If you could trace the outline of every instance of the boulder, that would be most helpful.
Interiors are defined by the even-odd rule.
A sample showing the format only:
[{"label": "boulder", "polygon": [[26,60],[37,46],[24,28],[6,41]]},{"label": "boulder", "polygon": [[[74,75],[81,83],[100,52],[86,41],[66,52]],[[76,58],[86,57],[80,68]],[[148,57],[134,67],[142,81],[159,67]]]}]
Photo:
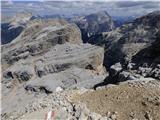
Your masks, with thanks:
[{"label": "boulder", "polygon": [[15,65],[10,67],[10,68],[5,71],[4,72],[4,78],[9,79],[9,78],[12,79],[16,79],[20,81],[18,82],[25,82],[31,79],[32,79],[32,78],[34,75],[34,71],[33,67],[28,65],[22,65],[24,66],[20,65],[24,63],[18,63],[16,64]]},{"label": "boulder", "polygon": [[[122,68],[122,65],[120,63],[116,63],[116,64],[111,66],[109,72],[109,76],[108,80],[110,80],[107,82],[112,83],[116,83],[125,81],[130,80],[134,80],[139,78],[139,76],[138,76],[133,72],[131,72],[129,68],[128,70]],[[132,69],[132,64],[131,63],[129,64],[131,67]]]},{"label": "boulder", "polygon": [[156,68],[152,70],[151,73],[151,77],[155,78],[156,79],[160,80],[160,68]]},{"label": "boulder", "polygon": [[150,76],[150,71],[151,73],[152,68],[144,67],[139,67],[138,71],[137,72],[143,76],[145,77]]},{"label": "boulder", "polygon": [[119,74],[117,81],[121,82],[129,80],[134,80],[138,79],[136,75],[135,77],[134,74],[126,71],[123,71],[120,73]]},{"label": "boulder", "polygon": [[111,76],[115,76],[120,72],[122,71],[122,67],[120,63],[116,63],[116,64],[111,66],[109,72],[110,77]]}]

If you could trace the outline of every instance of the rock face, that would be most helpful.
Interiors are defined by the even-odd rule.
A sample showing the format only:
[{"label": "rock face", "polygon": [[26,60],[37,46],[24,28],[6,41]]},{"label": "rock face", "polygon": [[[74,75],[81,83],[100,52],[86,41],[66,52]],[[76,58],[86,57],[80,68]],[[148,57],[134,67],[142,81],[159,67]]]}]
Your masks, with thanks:
[{"label": "rock face", "polygon": [[100,82],[104,79],[105,75],[105,71],[103,65],[104,51],[102,47],[95,46],[88,44],[82,44],[81,36],[80,31],[75,24],[70,24],[63,20],[35,20],[28,23],[26,28],[24,30],[15,40],[8,44],[2,46],[2,56],[3,82],[5,86],[12,87],[11,84],[16,81],[21,84],[25,83],[24,89],[28,91],[41,92],[41,90],[48,92],[54,92],[58,86],[64,89],[80,87],[85,87],[92,88],[96,84]]},{"label": "rock face", "polygon": [[14,16],[7,22],[1,24],[2,31],[1,32],[2,37],[1,42],[2,44],[6,44],[10,42],[18,36],[22,31],[25,27],[26,23],[31,20],[32,16],[32,14],[30,13],[19,13]]},{"label": "rock face", "polygon": [[[118,82],[127,80],[131,80],[136,79],[142,77],[151,77],[160,80],[160,44],[159,31],[156,36],[157,36],[156,41],[151,44],[147,47],[141,50],[136,54],[134,56],[133,55],[131,60],[125,63],[126,62],[116,63],[116,64],[111,66],[109,70],[110,71],[109,74],[110,81],[115,82],[115,83]],[[141,76],[137,75],[140,74]]]},{"label": "rock face", "polygon": [[[26,98],[25,102],[27,105],[29,101],[36,99],[32,97],[29,93],[36,94],[50,94],[54,92],[68,89],[83,88],[93,88],[95,84],[101,83],[106,76],[105,70],[103,66],[104,53],[104,49],[101,47],[82,43],[80,30],[78,28],[75,24],[70,24],[63,20],[33,20],[27,23],[26,27],[19,36],[10,43],[2,46],[2,68],[3,72],[2,85],[3,89],[2,91],[2,95],[5,96],[3,100],[3,107],[2,114],[8,114],[14,111],[14,107],[13,106],[19,104],[16,102],[11,106],[9,100],[6,104],[6,99],[10,98],[14,101],[16,101],[22,97]],[[23,102],[22,106],[26,106]]]},{"label": "rock face", "polygon": [[138,63],[136,64],[136,68],[137,68],[139,73],[146,77],[153,77],[157,79],[160,79],[160,32],[158,32],[157,35],[156,41],[152,43],[152,44],[138,52],[134,57],[133,55],[132,62]]},{"label": "rock face", "polygon": [[118,62],[125,61],[131,61],[132,57],[140,51],[145,48],[156,40],[156,37],[158,32],[160,28],[160,11],[155,11],[157,12],[154,12],[136,19],[132,22],[127,24],[125,24],[119,28],[110,32],[107,32],[96,35],[91,37],[89,41],[90,43],[100,45],[105,45],[105,48],[106,50],[104,63],[108,68],[112,65]]},{"label": "rock face", "polygon": [[99,12],[97,13],[91,14],[86,16],[80,17],[75,18],[71,20],[73,22],[77,24],[80,29],[82,33],[82,38],[84,42],[88,42],[88,40],[90,37],[90,36],[103,32],[105,32],[113,30],[115,27],[113,19],[109,16],[107,12]]}]

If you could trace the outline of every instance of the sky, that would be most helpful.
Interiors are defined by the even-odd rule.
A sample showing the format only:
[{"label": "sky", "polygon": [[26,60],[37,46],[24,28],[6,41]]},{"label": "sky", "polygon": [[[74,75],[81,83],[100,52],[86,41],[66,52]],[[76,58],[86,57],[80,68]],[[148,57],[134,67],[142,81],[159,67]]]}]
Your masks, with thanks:
[{"label": "sky", "polygon": [[160,0],[0,0],[3,1],[42,1],[40,2],[47,1],[91,1],[96,2],[101,1],[105,2],[112,1],[110,2],[117,1],[137,1],[135,2],[142,1],[150,1],[151,2],[156,1],[160,1]]},{"label": "sky", "polygon": [[[75,14],[83,14],[81,15],[93,13],[101,11],[106,11],[112,16],[121,16],[128,17],[132,16],[133,17],[138,17],[142,15],[146,14],[153,11],[160,10],[160,0],[144,1],[145,0],[129,0],[131,1],[125,0],[81,0],[77,0],[81,2],[76,2],[76,0],[62,0],[64,1],[68,1],[67,3],[61,2],[55,2],[54,0],[50,0],[50,2],[48,2],[45,0],[38,0],[41,2],[30,2],[26,3],[22,2],[18,3],[13,2],[10,0],[9,2],[5,2],[5,4],[2,4],[2,15],[11,15],[15,13],[26,11],[27,11],[31,12],[35,14],[46,15],[60,15],[71,16]],[[18,1],[39,1],[37,0],[15,0]],[[61,0],[55,0],[58,1],[63,1]]]}]

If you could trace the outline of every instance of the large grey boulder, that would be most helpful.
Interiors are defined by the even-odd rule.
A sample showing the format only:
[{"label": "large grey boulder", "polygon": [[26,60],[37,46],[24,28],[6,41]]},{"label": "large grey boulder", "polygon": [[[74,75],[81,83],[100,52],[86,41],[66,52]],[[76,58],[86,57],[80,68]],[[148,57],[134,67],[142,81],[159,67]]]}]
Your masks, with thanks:
[{"label": "large grey boulder", "polygon": [[139,67],[139,69],[137,70],[137,74],[138,73],[145,77],[152,77],[159,80],[160,78],[160,68],[158,63],[156,66],[152,68],[150,67]]},{"label": "large grey boulder", "polygon": [[129,80],[134,80],[138,79],[138,76],[134,75],[134,74],[127,71],[123,71],[120,73],[119,74],[117,81],[120,82],[126,81]]},{"label": "large grey boulder", "polygon": [[120,63],[116,63],[116,64],[111,66],[110,69],[110,73],[109,71],[110,75],[111,76],[115,76],[122,71],[122,67]]}]

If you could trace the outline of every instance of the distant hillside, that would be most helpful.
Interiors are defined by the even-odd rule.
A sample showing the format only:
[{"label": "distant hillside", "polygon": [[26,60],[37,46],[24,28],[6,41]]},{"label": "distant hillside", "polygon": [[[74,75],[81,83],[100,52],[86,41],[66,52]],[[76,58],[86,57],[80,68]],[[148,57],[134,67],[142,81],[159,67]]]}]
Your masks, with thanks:
[{"label": "distant hillside", "polygon": [[26,13],[27,12],[23,13],[19,13],[12,17],[11,17],[6,21],[1,24],[2,31],[1,32],[1,38],[2,36],[1,40],[1,44],[6,44],[10,42],[20,34],[25,27],[26,23],[31,20],[32,16],[32,14],[30,13]]},{"label": "distant hillside", "polygon": [[88,42],[89,37],[91,37],[93,35],[103,32],[105,32],[113,30],[115,28],[115,24],[113,20],[109,15],[107,12],[99,12],[97,13],[91,14],[86,16],[78,17],[71,20],[71,21],[76,23],[80,29],[82,33],[82,38],[84,42]]}]

